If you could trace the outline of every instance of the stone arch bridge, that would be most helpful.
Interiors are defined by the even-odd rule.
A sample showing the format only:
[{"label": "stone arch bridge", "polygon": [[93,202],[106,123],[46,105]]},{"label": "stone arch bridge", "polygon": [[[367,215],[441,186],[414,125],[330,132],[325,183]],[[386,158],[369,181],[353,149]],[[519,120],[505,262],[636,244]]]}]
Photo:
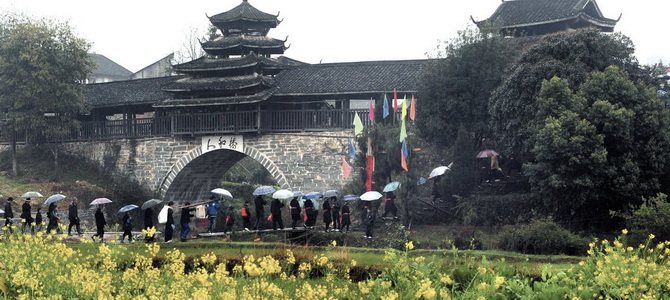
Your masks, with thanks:
[{"label": "stone arch bridge", "polygon": [[245,156],[251,157],[267,169],[281,187],[309,192],[330,189],[340,189],[345,183],[341,170],[341,157],[345,155],[349,139],[352,135],[352,130],[344,131],[258,134],[197,136],[171,136],[95,141],[80,141],[61,144],[61,149],[69,153],[87,158],[113,174],[131,178],[166,201],[179,201],[205,199],[218,184],[229,169]]}]

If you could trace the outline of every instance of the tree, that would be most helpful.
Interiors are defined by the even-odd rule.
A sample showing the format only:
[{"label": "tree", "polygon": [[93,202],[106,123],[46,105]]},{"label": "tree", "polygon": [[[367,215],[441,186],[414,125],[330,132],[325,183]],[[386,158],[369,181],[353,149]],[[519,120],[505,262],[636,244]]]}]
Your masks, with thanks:
[{"label": "tree", "polygon": [[498,150],[532,160],[530,153],[535,143],[533,137],[535,132],[544,125],[544,119],[535,119],[538,106],[536,100],[543,81],[556,76],[566,80],[573,90],[587,79],[588,75],[594,71],[602,71],[610,65],[614,65],[627,72],[635,80],[644,75],[639,70],[637,61],[633,54],[635,49],[629,38],[620,34],[604,34],[594,29],[584,29],[547,36],[524,52],[503,83],[493,92],[489,104],[491,119],[490,124]]},{"label": "tree", "polygon": [[476,152],[473,146],[472,139],[469,132],[465,128],[463,125],[459,130],[454,148],[454,161],[448,176],[448,186],[450,191],[461,196],[467,196],[474,187],[477,186],[477,171],[478,171],[475,158]]},{"label": "tree", "polygon": [[602,226],[614,225],[609,216],[611,211],[619,211],[640,203],[642,197],[649,197],[668,188],[667,167],[670,162],[670,156],[666,150],[670,145],[670,116],[653,90],[641,83],[634,84],[627,73],[615,67],[609,67],[603,72],[594,72],[578,88],[576,93],[571,90],[567,80],[556,78],[543,82],[537,102],[536,119],[543,120],[533,138],[535,143],[531,153],[536,160],[528,165],[527,172],[531,183],[545,201],[546,206],[560,219],[576,219]]},{"label": "tree", "polygon": [[[93,63],[88,54],[89,44],[84,40],[75,36],[68,24],[44,19],[35,20],[22,16],[5,15],[0,20],[0,108],[5,127],[10,134],[13,162],[13,173],[17,174],[18,168],[15,157],[16,147],[16,133],[26,132],[26,142],[30,144],[44,143],[68,134],[78,125],[76,117],[85,111],[84,104],[84,83],[87,75],[92,71]],[[54,151],[56,165],[58,151]]]},{"label": "tree", "polygon": [[475,147],[481,147],[489,132],[489,123],[488,101],[491,93],[502,81],[505,77],[505,70],[513,63],[520,53],[520,39],[506,39],[502,37],[479,32],[472,29],[467,29],[460,32],[458,37],[447,44],[443,52],[438,52],[438,58],[431,60],[423,67],[419,76],[419,99],[424,99],[416,110],[422,117],[417,120],[417,126],[420,136],[444,146],[449,147],[455,142],[459,128],[463,126],[472,134]]}]

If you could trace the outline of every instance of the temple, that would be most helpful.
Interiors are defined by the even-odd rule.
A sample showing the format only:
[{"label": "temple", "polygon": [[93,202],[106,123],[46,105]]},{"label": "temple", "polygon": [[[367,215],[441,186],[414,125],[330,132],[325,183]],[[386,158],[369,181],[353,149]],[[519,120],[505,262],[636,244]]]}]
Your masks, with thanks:
[{"label": "temple", "polygon": [[490,18],[482,21],[473,21],[481,30],[497,30],[505,36],[537,36],[567,30],[588,27],[593,27],[605,32],[613,32],[618,20],[605,18],[594,0],[513,0],[503,1]]}]

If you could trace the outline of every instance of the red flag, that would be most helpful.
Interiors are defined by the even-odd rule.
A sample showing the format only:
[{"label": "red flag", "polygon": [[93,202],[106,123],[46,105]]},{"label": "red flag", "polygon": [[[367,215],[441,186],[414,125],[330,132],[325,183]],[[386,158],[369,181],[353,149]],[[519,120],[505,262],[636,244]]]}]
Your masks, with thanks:
[{"label": "red flag", "polygon": [[372,190],[372,186],[373,180],[372,182],[372,177],[374,166],[374,156],[372,155],[367,155],[366,168],[366,191],[370,191]]},{"label": "red flag", "polygon": [[394,113],[397,112],[398,108],[397,101],[397,93],[396,89],[394,89],[393,98],[393,109]]},{"label": "red flag", "polygon": [[414,121],[416,117],[416,100],[414,96],[415,95],[412,95],[410,111],[409,118]]},{"label": "red flag", "polygon": [[344,156],[342,156],[342,170],[344,178],[345,179],[346,179],[350,176],[353,169],[346,161]]},{"label": "red flag", "polygon": [[406,158],[403,152],[401,150],[401,166],[404,170],[408,172],[408,168]]},{"label": "red flag", "polygon": [[369,120],[374,122],[374,107],[373,100],[374,99],[370,98],[369,107]]}]

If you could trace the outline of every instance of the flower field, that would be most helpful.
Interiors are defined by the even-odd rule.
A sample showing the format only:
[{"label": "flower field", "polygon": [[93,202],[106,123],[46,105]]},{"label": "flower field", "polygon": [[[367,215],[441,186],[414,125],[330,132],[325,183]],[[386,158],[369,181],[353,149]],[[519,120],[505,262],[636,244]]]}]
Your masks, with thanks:
[{"label": "flower field", "polygon": [[[501,261],[489,261],[485,258],[458,265],[438,265],[425,257],[411,255],[414,248],[413,242],[407,241],[404,251],[386,250],[384,257],[386,267],[361,279],[352,277],[352,268],[365,264],[351,259],[342,264],[323,254],[307,258],[287,248],[281,255],[256,257],[247,254],[241,261],[229,261],[210,253],[191,259],[177,249],[169,250],[159,258],[160,244],[149,244],[132,247],[138,250],[128,259],[129,246],[121,244],[97,244],[97,255],[83,254],[64,243],[62,235],[50,235],[40,232],[34,235],[8,234],[0,244],[0,293],[8,299],[666,299],[670,298],[669,242],[654,244],[652,235],[645,244],[634,247],[626,246],[626,231],[614,241],[600,241],[591,243],[588,257],[568,270],[554,273],[546,271],[537,279],[518,273],[511,265]],[[331,245],[332,251],[341,251],[337,245]]]}]

